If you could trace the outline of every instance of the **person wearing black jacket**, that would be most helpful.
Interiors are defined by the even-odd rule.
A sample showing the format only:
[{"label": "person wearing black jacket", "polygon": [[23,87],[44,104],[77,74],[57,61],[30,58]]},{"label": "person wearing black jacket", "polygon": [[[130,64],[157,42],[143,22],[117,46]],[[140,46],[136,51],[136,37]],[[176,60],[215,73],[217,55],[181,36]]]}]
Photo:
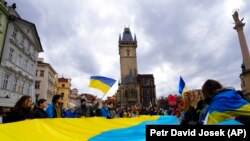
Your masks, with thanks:
[{"label": "person wearing black jacket", "polygon": [[47,107],[47,100],[43,99],[39,99],[41,100],[38,100],[37,105],[38,107],[34,110],[34,114],[35,118],[48,118],[47,114],[44,109]]},{"label": "person wearing black jacket", "polygon": [[6,117],[3,119],[3,123],[8,123],[13,122],[20,121],[28,119],[33,119],[34,117],[34,115],[32,111],[32,100],[30,96],[26,95],[25,95],[21,97],[16,103],[14,107],[15,108],[12,108],[10,112],[6,113]]}]

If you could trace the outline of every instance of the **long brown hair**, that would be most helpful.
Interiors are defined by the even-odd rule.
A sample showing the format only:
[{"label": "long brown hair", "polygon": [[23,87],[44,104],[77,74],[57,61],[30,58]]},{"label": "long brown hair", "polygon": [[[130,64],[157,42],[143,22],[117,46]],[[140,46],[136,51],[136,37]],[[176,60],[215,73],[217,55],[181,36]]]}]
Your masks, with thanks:
[{"label": "long brown hair", "polygon": [[204,96],[205,100],[207,98],[212,98],[216,93],[216,91],[223,88],[222,86],[218,81],[209,79],[203,84],[202,88],[202,92]]},{"label": "long brown hair", "polygon": [[25,95],[21,97],[16,103],[14,107],[14,110],[21,109],[19,108],[23,108],[26,106],[24,105],[26,101],[30,99],[31,97],[27,95]]}]

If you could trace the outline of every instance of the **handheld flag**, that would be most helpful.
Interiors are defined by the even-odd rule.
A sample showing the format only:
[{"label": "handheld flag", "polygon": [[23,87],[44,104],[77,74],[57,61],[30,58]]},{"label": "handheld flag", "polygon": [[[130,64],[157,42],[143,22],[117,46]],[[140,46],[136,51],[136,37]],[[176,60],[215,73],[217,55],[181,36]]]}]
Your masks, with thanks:
[{"label": "handheld flag", "polygon": [[179,91],[178,92],[183,95],[187,90],[188,92],[188,90],[186,86],[184,81],[180,75],[179,86]]},{"label": "handheld flag", "polygon": [[148,101],[150,109],[152,106],[153,108],[150,96],[148,96]]},{"label": "handheld flag", "polygon": [[90,79],[89,87],[95,88],[100,90],[101,91],[102,91],[105,95],[108,91],[113,85],[116,81],[115,79],[114,81],[114,79],[101,76],[91,76]]}]

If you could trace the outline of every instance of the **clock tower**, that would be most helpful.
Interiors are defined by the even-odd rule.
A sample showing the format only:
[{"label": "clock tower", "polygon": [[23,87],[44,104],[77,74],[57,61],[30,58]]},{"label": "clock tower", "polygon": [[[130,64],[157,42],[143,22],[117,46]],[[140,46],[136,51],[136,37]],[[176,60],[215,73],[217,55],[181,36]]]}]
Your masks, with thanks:
[{"label": "clock tower", "polygon": [[123,83],[127,77],[131,75],[132,76],[135,81],[136,79],[138,74],[137,63],[137,57],[136,53],[137,43],[136,36],[134,36],[134,40],[131,34],[131,32],[129,28],[125,28],[123,34],[122,38],[120,34],[119,39],[119,47],[120,63],[120,67],[121,83]]},{"label": "clock tower", "polygon": [[125,28],[122,37],[120,34],[119,39],[119,45],[120,67],[120,80],[118,89],[117,94],[117,101],[118,99],[120,105],[123,106],[127,106],[138,105],[140,102],[140,93],[139,95],[140,90],[139,86],[137,82],[138,71],[137,66],[137,57],[136,53],[137,43],[136,37],[135,35],[133,39],[131,32],[129,28]]}]

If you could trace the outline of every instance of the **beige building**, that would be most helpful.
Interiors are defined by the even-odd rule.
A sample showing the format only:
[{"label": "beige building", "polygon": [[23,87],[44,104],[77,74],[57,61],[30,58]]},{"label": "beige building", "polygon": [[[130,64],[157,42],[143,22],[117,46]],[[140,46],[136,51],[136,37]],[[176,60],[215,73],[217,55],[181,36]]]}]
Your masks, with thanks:
[{"label": "beige building", "polygon": [[71,87],[71,79],[62,77],[60,78],[58,78],[57,85],[57,94],[61,95],[63,100],[63,108],[65,108],[65,110],[68,106],[69,101],[70,97]]},{"label": "beige building", "polygon": [[42,98],[47,100],[50,103],[52,100],[53,95],[57,94],[56,93],[54,89],[54,88],[56,84],[57,74],[56,72],[50,64],[46,63],[45,63],[43,58],[39,58],[37,62],[37,66],[35,82],[35,91],[36,101]]}]

